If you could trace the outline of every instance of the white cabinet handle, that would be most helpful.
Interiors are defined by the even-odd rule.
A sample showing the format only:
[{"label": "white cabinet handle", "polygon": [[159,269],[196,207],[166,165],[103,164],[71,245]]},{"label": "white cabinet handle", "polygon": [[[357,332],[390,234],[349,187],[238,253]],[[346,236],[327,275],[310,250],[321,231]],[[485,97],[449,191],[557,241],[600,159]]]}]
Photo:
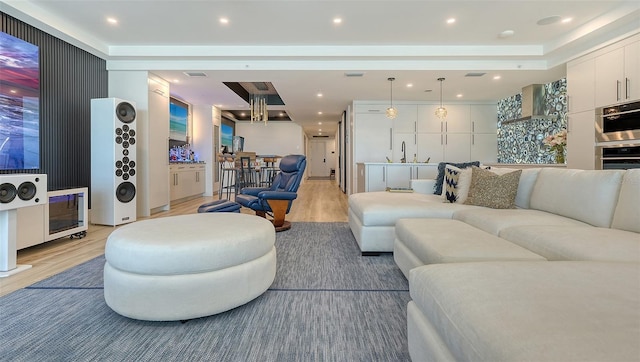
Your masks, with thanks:
[{"label": "white cabinet handle", "polygon": [[620,90],[621,82],[618,80],[616,80],[616,97],[617,101],[620,101],[621,99],[620,94]]}]

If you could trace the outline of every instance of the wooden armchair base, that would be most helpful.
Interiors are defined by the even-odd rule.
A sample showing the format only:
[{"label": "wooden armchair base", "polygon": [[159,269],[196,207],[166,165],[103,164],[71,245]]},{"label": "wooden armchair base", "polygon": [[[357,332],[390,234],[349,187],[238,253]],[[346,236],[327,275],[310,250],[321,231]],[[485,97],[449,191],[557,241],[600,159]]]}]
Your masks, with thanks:
[{"label": "wooden armchair base", "polygon": [[[273,220],[271,220],[274,226],[276,232],[288,230],[291,228],[291,223],[285,220],[285,217],[289,202],[289,200],[267,200],[268,203],[272,211],[273,215]],[[266,218],[265,212],[256,211],[256,215]]]}]

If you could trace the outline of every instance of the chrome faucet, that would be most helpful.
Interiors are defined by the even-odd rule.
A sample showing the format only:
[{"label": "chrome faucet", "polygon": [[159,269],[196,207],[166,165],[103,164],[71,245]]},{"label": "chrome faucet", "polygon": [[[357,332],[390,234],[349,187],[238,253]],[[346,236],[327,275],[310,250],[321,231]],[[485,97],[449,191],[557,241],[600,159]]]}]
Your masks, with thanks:
[{"label": "chrome faucet", "polygon": [[406,154],[405,141],[402,141],[401,148],[401,152],[403,152],[403,157],[401,159],[401,163],[406,163]]}]

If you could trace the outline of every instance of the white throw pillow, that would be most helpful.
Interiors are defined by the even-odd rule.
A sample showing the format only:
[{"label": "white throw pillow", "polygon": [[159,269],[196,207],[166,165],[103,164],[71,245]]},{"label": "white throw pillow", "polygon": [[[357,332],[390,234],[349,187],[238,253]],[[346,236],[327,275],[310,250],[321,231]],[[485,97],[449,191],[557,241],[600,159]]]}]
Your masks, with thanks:
[{"label": "white throw pillow", "polygon": [[[445,174],[445,180],[443,184],[442,196],[445,202],[463,203],[467,198],[471,182],[471,178],[472,172],[471,168],[460,168],[450,165],[446,165]],[[449,191],[450,195],[447,195],[447,191]]]}]

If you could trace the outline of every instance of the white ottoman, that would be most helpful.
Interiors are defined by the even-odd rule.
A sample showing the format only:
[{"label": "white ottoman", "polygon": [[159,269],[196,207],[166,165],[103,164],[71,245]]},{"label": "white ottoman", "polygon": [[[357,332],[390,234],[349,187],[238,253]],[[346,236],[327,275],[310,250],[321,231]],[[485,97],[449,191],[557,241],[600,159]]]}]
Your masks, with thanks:
[{"label": "white ottoman", "polygon": [[104,295],[107,305],[117,313],[130,318],[153,321],[167,321],[191,319],[223,312],[247,303],[265,292],[274,281],[276,269],[275,230],[268,220],[252,215],[233,213],[205,213],[145,220],[125,225],[112,232],[108,238],[105,252],[106,262],[104,270]]}]

